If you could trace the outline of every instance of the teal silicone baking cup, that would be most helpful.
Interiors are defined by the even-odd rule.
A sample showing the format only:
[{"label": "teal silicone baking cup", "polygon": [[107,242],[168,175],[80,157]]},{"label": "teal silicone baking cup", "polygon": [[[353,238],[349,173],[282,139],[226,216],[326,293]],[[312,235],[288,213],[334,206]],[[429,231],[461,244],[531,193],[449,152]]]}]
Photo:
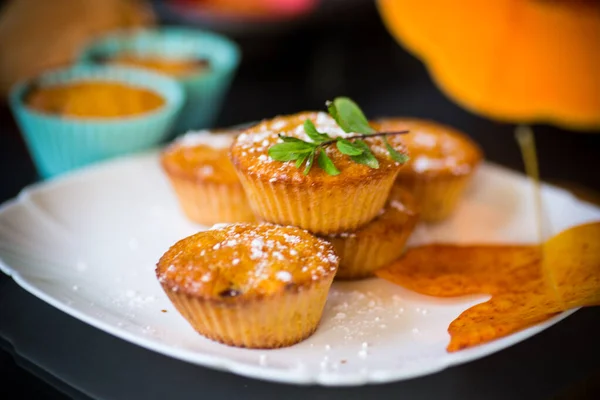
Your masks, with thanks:
[{"label": "teal silicone baking cup", "polygon": [[166,58],[192,60],[208,60],[209,70],[176,78],[184,88],[187,99],[176,125],[177,134],[190,130],[212,127],[221,108],[223,100],[239,64],[240,54],[237,44],[225,37],[214,33],[197,30],[171,27],[171,28],[148,29],[129,31],[119,31],[100,38],[86,46],[78,59],[83,63],[103,63],[121,52],[143,56],[157,56]]},{"label": "teal silicone baking cup", "polygon": [[[183,90],[176,81],[166,76],[132,68],[93,66],[77,66],[72,68],[58,70],[46,73],[31,81],[19,83],[12,89],[9,97],[10,105],[38,171],[42,177],[48,178],[76,168],[107,159],[151,148],[167,139],[185,100]],[[41,87],[68,83],[77,81],[99,81],[122,82],[135,87],[145,88],[156,92],[165,100],[165,104],[156,110],[128,117],[116,118],[70,118],[48,113],[39,112],[29,108],[23,101],[28,90],[34,85]]]}]

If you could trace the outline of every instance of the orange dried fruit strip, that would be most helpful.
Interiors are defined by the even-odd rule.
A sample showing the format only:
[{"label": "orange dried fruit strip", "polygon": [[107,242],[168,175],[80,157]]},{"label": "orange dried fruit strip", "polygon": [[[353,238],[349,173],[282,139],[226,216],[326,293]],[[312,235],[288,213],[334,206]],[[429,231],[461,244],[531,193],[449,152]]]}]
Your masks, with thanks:
[{"label": "orange dried fruit strip", "polygon": [[544,244],[544,270],[551,275],[557,286],[563,310],[578,307],[600,305],[600,222],[581,225],[567,230],[551,238]]},{"label": "orange dried fruit strip", "polygon": [[448,244],[432,244],[409,249],[403,257],[389,266],[377,271],[377,276],[423,294],[440,297],[452,297],[480,293],[492,294],[501,293],[507,290],[507,286],[519,289],[519,285],[512,284],[532,280],[541,277],[540,270],[535,266],[541,259],[541,248],[537,246],[513,246],[491,245],[460,246]]},{"label": "orange dried fruit strip", "polygon": [[[430,245],[410,249],[403,258],[376,273],[380,277],[420,293],[433,296],[448,297],[476,294],[492,294],[490,301],[470,307],[451,323],[448,330],[452,338],[447,351],[455,351],[477,345],[521,330],[545,320],[560,312],[576,307],[600,305],[600,222],[574,227],[558,234],[541,246],[487,245],[476,246]],[[556,285],[556,290],[548,285],[548,275]]]},{"label": "orange dried fruit strip", "polygon": [[451,339],[447,347],[448,352],[457,351],[508,335],[534,325],[552,317],[557,314],[546,311],[547,296],[534,296],[527,292],[507,293],[493,296],[489,301],[473,306],[465,311],[451,323],[448,329]]}]

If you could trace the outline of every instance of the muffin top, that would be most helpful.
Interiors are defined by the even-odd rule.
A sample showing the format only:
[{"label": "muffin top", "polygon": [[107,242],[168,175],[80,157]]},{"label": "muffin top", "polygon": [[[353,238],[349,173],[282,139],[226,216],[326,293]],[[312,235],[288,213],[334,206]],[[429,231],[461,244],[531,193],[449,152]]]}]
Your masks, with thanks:
[{"label": "muffin top", "polygon": [[[319,167],[313,167],[308,175],[303,174],[304,167],[296,168],[294,161],[282,162],[274,160],[268,154],[269,147],[282,142],[278,135],[290,136],[306,141],[310,141],[304,130],[304,121],[310,118],[319,132],[326,133],[333,138],[354,136],[358,134],[344,132],[336,123],[334,119],[324,112],[303,112],[294,115],[277,117],[273,119],[264,121],[242,132],[236,139],[231,149],[231,157],[236,168],[246,174],[253,175],[273,183],[278,181],[295,183],[308,182],[312,184],[324,183],[330,185],[338,184],[342,185],[354,182],[364,182],[392,172],[396,173],[404,164],[393,161],[389,156],[383,141],[380,137],[366,138],[365,141],[379,162],[379,169],[373,169],[365,165],[352,161],[349,156],[342,154],[335,145],[328,146],[325,151],[341,173],[335,176],[329,175]],[[406,152],[399,134],[388,138],[389,142],[395,150],[402,153]]]},{"label": "muffin top", "polygon": [[64,117],[75,118],[111,118],[133,116],[156,110],[165,104],[165,100],[157,93],[148,89],[110,81],[96,81],[90,80],[35,87],[31,88],[25,98],[25,102],[29,108],[39,112],[57,114]]},{"label": "muffin top", "polygon": [[470,173],[475,169],[482,159],[482,153],[478,146],[466,135],[453,128],[432,121],[410,118],[392,118],[375,121],[374,125],[381,130],[391,130],[408,129],[410,133],[401,136],[411,156],[406,167],[400,171],[399,176],[410,176],[417,174],[421,176],[432,177],[449,174],[454,175],[465,175]]},{"label": "muffin top", "polygon": [[335,274],[339,261],[333,250],[333,246],[324,240],[314,237],[306,231],[295,227],[285,227],[266,223],[260,224],[237,223],[229,225],[217,226],[210,230],[201,232],[179,241],[164,254],[157,265],[156,274],[163,287],[208,299],[227,301],[243,298],[258,297],[286,290],[298,289]]},{"label": "muffin top", "polygon": [[164,150],[161,157],[162,166],[169,174],[190,180],[219,183],[240,183],[229,157],[229,149],[235,137],[239,132],[234,130],[190,131],[178,139]]},{"label": "muffin top", "polygon": [[145,68],[180,78],[199,73],[207,72],[210,67],[208,60],[204,59],[174,59],[151,55],[140,55],[132,53],[120,53],[109,59],[107,63],[111,64],[131,66]]},{"label": "muffin top", "polygon": [[353,232],[346,232],[329,235],[328,238],[333,239],[360,238],[372,237],[379,238],[385,238],[395,234],[403,234],[407,227],[413,228],[417,222],[419,214],[418,206],[413,197],[409,192],[394,185],[392,189],[385,207],[380,211],[379,215],[366,225],[359,229]]}]

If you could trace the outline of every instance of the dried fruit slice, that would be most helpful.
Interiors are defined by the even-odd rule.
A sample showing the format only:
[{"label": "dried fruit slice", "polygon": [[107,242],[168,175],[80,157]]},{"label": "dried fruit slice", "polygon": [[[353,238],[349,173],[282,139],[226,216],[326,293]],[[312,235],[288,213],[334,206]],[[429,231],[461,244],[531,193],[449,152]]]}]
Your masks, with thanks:
[{"label": "dried fruit slice", "polygon": [[[488,301],[469,308],[450,324],[448,330],[452,338],[446,350],[451,352],[470,347],[505,336],[543,321],[560,312],[576,307],[600,305],[600,221],[574,227],[562,232],[548,240],[543,246],[505,246],[483,245],[479,246],[429,245],[410,249],[403,258],[389,266],[376,272],[377,276],[423,294],[442,297],[449,297],[480,293],[492,294],[492,298]],[[557,286],[550,285],[548,278]]]}]

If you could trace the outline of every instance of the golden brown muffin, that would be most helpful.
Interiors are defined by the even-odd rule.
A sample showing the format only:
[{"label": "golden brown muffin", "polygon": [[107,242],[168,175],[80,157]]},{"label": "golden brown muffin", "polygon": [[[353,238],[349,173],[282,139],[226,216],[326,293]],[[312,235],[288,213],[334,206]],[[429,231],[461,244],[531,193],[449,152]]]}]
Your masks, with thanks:
[{"label": "golden brown muffin", "polygon": [[111,118],[133,116],[156,110],[164,105],[165,101],[159,94],[146,88],[131,86],[121,83],[106,81],[79,81],[64,84],[36,87],[32,88],[26,97],[25,101],[28,107],[39,112],[55,114],[69,118]]},{"label": "golden brown muffin", "polygon": [[116,55],[108,60],[108,64],[122,65],[149,69],[175,77],[182,78],[194,74],[207,72],[210,69],[208,60],[200,59],[176,59],[162,58],[158,56],[147,56],[128,53],[122,53]]},{"label": "golden brown muffin", "polygon": [[211,225],[221,222],[251,222],[256,221],[254,215],[248,204],[243,188],[229,158],[229,147],[238,131],[200,131],[188,133],[176,141],[163,152],[161,158],[162,166],[169,178],[184,212],[188,218],[195,222],[206,225]]},{"label": "golden brown muffin", "polygon": [[[305,112],[293,115],[277,117],[263,122],[245,131],[238,136],[231,149],[231,157],[245,189],[251,206],[258,218],[269,222],[300,227],[321,235],[355,230],[375,217],[384,205],[395,178],[402,165],[390,159],[381,137],[365,139],[380,164],[378,170],[355,162],[338,150],[335,145],[327,147],[326,152],[341,173],[335,176],[329,175],[315,165],[307,176],[291,162],[282,162],[271,159],[268,154],[268,149],[280,141],[279,134],[307,140],[303,126],[306,119],[312,120],[318,131],[327,133],[333,137],[354,135],[343,132],[328,114],[313,112]],[[397,151],[404,152],[404,147],[398,136],[392,136],[388,140]]]},{"label": "golden brown muffin", "polygon": [[370,277],[378,269],[384,267],[401,256],[404,250],[405,244],[413,231],[418,219],[418,207],[410,194],[405,189],[393,188],[386,206],[376,218],[368,224],[356,231],[326,236],[326,239],[333,244],[336,253],[340,258],[340,264],[335,278],[344,280]]},{"label": "golden brown muffin", "polygon": [[411,156],[410,160],[397,176],[396,185],[408,189],[413,195],[421,211],[421,220],[432,222],[439,221],[448,217],[455,209],[474,173],[481,162],[483,157],[481,150],[468,136],[450,127],[430,121],[410,118],[390,118],[374,122],[378,129],[389,130],[408,129],[410,133],[401,136]]},{"label": "golden brown muffin", "polygon": [[331,244],[310,234],[306,231],[295,227],[285,227],[269,224],[233,224],[198,233],[178,242],[165,253],[157,264],[156,274],[164,290],[177,309],[200,334],[213,340],[233,346],[252,348],[278,348],[292,345],[310,336],[316,329],[321,318],[327,295],[339,262]]}]

